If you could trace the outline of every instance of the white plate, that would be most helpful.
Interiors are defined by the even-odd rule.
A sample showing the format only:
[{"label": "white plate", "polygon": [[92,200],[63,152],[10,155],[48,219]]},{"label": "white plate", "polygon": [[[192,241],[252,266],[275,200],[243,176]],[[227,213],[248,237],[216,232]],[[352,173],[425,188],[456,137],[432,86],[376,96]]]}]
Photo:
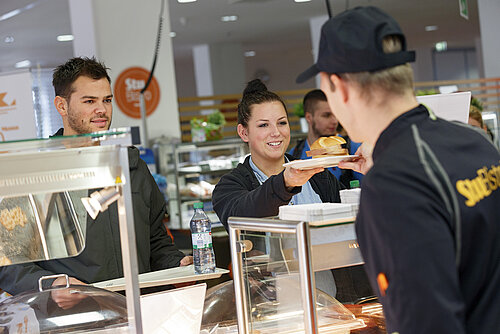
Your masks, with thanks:
[{"label": "white plate", "polygon": [[337,166],[340,161],[347,160],[351,160],[354,158],[358,157],[358,155],[344,155],[342,156],[330,156],[319,158],[315,158],[304,160],[296,160],[283,164],[284,168],[288,166],[298,169],[305,170],[320,167],[326,168],[331,167]]}]

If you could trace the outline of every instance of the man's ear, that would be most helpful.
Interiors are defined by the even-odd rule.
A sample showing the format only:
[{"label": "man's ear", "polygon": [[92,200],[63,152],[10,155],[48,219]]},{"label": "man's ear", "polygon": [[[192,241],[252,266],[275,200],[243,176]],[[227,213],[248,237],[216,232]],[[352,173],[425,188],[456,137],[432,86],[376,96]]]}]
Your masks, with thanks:
[{"label": "man's ear", "polygon": [[238,134],[240,137],[244,142],[248,142],[249,141],[248,136],[248,129],[244,126],[242,124],[238,124],[237,126],[237,130]]},{"label": "man's ear", "polygon": [[306,121],[310,124],[312,124],[312,122],[313,116],[311,112],[307,112],[306,114],[305,112],[305,117]]},{"label": "man's ear", "polygon": [[66,116],[68,113],[68,104],[66,100],[66,99],[60,96],[56,96],[54,100],[54,103],[55,107],[61,116]]},{"label": "man's ear", "polygon": [[349,99],[349,88],[346,82],[337,75],[335,74],[330,74],[329,77],[330,82],[333,87],[332,87],[336,92],[343,103],[347,103]]}]

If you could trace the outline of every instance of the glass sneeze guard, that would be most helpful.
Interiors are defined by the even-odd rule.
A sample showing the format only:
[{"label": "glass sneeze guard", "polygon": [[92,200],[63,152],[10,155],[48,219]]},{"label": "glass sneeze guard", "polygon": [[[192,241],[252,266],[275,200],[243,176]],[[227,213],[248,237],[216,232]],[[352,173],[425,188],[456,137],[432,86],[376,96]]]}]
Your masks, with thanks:
[{"label": "glass sneeze guard", "polygon": [[113,200],[117,200],[124,272],[125,276],[128,316],[130,332],[142,332],[140,311],[135,233],[133,219],[128,158],[128,148],[132,143],[132,135],[130,129],[119,129],[79,136],[69,136],[6,142],[0,142],[0,266],[76,255],[82,251],[85,244],[85,233],[87,221],[87,211],[82,200],[89,197],[97,189],[112,189],[115,194]]},{"label": "glass sneeze guard", "polygon": [[365,327],[363,320],[358,319],[338,301],[321,291],[316,290],[311,259],[311,247],[308,222],[268,219],[231,217],[228,221],[233,271],[236,308],[239,333],[347,333],[351,330]]}]

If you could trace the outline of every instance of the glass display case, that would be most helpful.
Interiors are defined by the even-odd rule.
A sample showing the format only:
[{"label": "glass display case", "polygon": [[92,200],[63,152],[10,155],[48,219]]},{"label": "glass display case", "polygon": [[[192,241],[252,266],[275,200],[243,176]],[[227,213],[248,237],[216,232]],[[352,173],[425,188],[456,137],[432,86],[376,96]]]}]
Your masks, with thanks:
[{"label": "glass display case", "polygon": [[[87,214],[94,218],[100,212],[105,211],[110,203],[117,200],[123,265],[126,284],[126,315],[128,322],[124,324],[126,331],[131,333],[142,332],[141,315],[140,310],[135,233],[133,222],[127,147],[133,143],[130,129],[120,129],[80,136],[69,136],[0,143],[0,266],[79,255],[84,248]],[[8,305],[3,305],[2,313],[17,307],[28,312],[30,297],[25,302],[11,297]],[[44,285],[40,283],[39,293],[46,296]],[[88,287],[87,292],[91,293],[95,288]]]},{"label": "glass display case", "polygon": [[[311,254],[312,247],[308,222],[271,219],[229,218],[229,230],[234,282],[235,300],[239,333],[348,333],[352,330],[365,328],[366,324],[335,299],[315,289],[313,262]],[[231,332],[230,325],[226,332]]]}]

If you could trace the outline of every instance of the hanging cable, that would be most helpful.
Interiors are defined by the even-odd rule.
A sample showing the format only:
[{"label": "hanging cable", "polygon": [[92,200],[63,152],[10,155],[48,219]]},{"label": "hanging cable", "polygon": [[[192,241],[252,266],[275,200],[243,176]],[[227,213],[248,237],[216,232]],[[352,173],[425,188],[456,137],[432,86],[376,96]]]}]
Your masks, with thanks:
[{"label": "hanging cable", "polygon": [[333,17],[332,16],[331,8],[329,0],[325,0],[326,5],[329,18]]},{"label": "hanging cable", "polygon": [[152,67],[148,78],[144,87],[140,92],[142,95],[146,90],[148,88],[153,76],[159,52],[161,37],[163,23],[164,7],[164,1],[166,0],[160,0],[161,2],[161,7],[159,21],[157,35],[153,61]]},{"label": "hanging cable", "polygon": [[161,4],[157,35],[154,54],[152,67],[147,80],[144,86],[140,92],[140,110],[142,125],[142,143],[145,148],[149,148],[149,143],[147,125],[147,120],[146,122],[147,114],[146,107],[144,97],[144,93],[148,88],[153,77],[158,57],[160,45],[161,37],[163,22],[164,8],[165,4],[165,0],[160,0]]}]

